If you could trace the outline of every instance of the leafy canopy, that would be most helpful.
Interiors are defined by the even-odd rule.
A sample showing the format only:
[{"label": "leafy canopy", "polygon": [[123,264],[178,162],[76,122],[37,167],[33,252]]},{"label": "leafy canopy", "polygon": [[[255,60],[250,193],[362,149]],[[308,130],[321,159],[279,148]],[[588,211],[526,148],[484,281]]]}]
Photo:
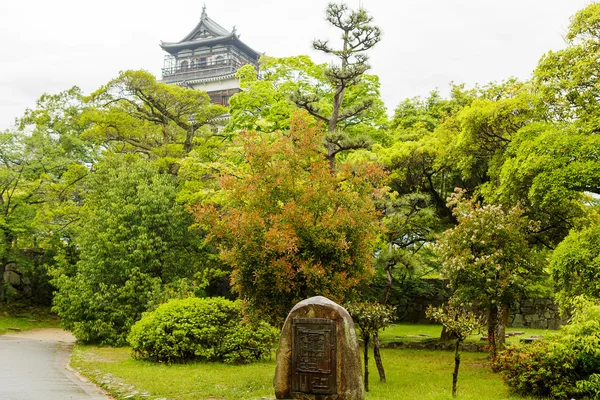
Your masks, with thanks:
[{"label": "leafy canopy", "polygon": [[371,262],[378,226],[378,218],[372,196],[378,195],[384,173],[374,164],[344,164],[336,174],[332,174],[321,149],[323,133],[308,121],[305,115],[297,114],[292,118],[290,132],[267,135],[251,132],[241,136],[245,160],[234,173],[222,176],[221,183],[225,201],[221,208],[211,203],[196,207],[194,212],[199,225],[209,231],[209,239],[219,246],[223,260],[233,268],[232,279],[233,288],[244,301],[250,310],[269,321],[281,322],[295,303],[310,296],[323,295],[341,303],[363,281],[372,274]]},{"label": "leafy canopy", "polygon": [[[83,219],[76,232],[78,259],[75,264],[63,254],[61,266],[53,270],[53,283],[58,290],[54,298],[54,311],[61,317],[64,328],[71,329],[77,338],[84,341],[116,345],[122,345],[131,325],[150,307],[160,301],[166,284],[187,286],[179,280],[186,278],[191,281],[207,259],[200,255],[200,240],[197,235],[188,231],[193,219],[175,200],[177,185],[174,177],[167,174],[160,174],[152,164],[136,155],[115,156],[107,156],[95,166],[95,171],[87,182],[89,190],[84,203]],[[189,286],[188,291],[194,292],[196,288]]]}]

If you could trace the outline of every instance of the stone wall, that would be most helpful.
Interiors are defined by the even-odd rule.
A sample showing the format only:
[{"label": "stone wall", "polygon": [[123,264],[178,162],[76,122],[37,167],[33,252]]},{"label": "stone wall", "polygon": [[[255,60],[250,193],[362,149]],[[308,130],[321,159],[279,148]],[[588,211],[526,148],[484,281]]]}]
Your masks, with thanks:
[{"label": "stone wall", "polygon": [[[523,328],[546,329],[555,329],[567,322],[559,316],[558,307],[554,300],[546,298],[547,299],[527,299],[517,304],[510,310],[508,327]],[[438,306],[446,303],[451,293],[447,288],[445,281],[438,279],[428,279],[424,281],[433,289],[426,295],[414,296],[404,304],[398,307],[398,314],[401,322],[418,323],[434,323],[426,318],[425,311],[429,305]]]},{"label": "stone wall", "polygon": [[50,278],[44,265],[43,253],[31,251],[27,252],[23,251],[22,255],[30,261],[26,267],[21,266],[16,263],[12,262],[0,267],[0,285],[3,290],[0,290],[0,297],[3,297],[2,301],[23,301],[35,304],[47,306],[51,305],[52,293],[55,290],[49,282]]},{"label": "stone wall", "polygon": [[425,315],[425,311],[430,304],[437,308],[447,302],[452,292],[447,287],[447,283],[440,279],[423,279],[422,282],[429,286],[429,290],[420,292],[423,294],[413,294],[408,300],[397,306],[398,315],[401,322],[420,323],[432,323]]},{"label": "stone wall", "polygon": [[30,279],[26,276],[22,272],[15,263],[10,263],[5,266],[5,270],[3,276],[3,281],[6,285],[7,295],[16,299],[27,298],[32,296],[32,284]]},{"label": "stone wall", "polygon": [[529,299],[518,303],[511,309],[509,317],[509,326],[521,328],[521,327],[541,329],[557,329],[562,325],[566,323],[566,320],[560,317],[558,310],[558,306],[553,299]]}]

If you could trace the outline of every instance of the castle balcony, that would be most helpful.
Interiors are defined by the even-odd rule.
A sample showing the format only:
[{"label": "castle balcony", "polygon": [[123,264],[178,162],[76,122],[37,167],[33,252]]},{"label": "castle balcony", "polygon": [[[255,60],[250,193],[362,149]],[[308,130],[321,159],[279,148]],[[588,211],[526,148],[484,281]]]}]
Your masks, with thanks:
[{"label": "castle balcony", "polygon": [[195,63],[190,63],[183,61],[178,66],[174,59],[165,60],[165,66],[162,70],[162,82],[167,83],[173,83],[185,81],[191,81],[222,76],[230,75],[236,72],[242,65],[235,60],[220,60],[215,62]]}]

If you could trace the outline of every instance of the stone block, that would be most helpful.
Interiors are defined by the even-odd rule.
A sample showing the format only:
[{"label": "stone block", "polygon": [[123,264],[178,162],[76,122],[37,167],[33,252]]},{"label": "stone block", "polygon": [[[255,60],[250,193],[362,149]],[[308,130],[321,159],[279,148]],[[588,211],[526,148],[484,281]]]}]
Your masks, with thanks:
[{"label": "stone block", "polygon": [[533,314],[524,314],[523,317],[525,321],[526,324],[530,324],[537,320],[537,316],[536,316]]},{"label": "stone block", "polygon": [[281,334],[276,358],[277,362],[274,381],[275,395],[277,399],[327,400],[365,400],[365,395],[359,346],[352,319],[345,309],[327,298],[320,296],[316,296],[300,302],[293,307],[286,320]]},{"label": "stone block", "polygon": [[527,299],[522,301],[522,306],[525,307],[533,307],[534,305],[534,304],[533,300]]},{"label": "stone block", "polygon": [[21,276],[15,271],[11,270],[7,270],[4,274],[4,281],[14,286],[20,286],[21,284]]},{"label": "stone block", "polygon": [[511,325],[513,327],[525,327],[525,321],[522,314],[516,314],[514,317],[514,319]]}]

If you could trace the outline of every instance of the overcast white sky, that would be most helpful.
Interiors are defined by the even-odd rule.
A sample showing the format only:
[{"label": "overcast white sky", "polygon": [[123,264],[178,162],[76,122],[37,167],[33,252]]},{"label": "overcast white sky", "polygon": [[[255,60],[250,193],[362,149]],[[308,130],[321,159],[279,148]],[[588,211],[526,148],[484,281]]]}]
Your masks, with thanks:
[{"label": "overcast white sky", "polygon": [[[204,3],[210,17],[227,29],[236,26],[242,40],[257,51],[274,56],[308,54],[322,61],[309,45],[314,38],[338,38],[323,19],[327,0],[200,0],[108,0],[98,1],[74,0],[0,0],[0,35],[2,46],[0,53],[0,130],[6,128],[44,93],[55,93],[76,85],[89,93],[127,69],[144,69],[159,76],[165,55],[159,46],[160,41],[179,41],[197,24]],[[374,21],[383,31],[383,39],[371,53],[372,72],[380,76],[384,101],[391,111],[406,97],[425,96],[436,87],[445,93],[451,81],[471,85],[507,79],[510,75],[527,80],[541,55],[549,50],[562,48],[570,16],[592,1],[585,0],[346,0],[351,7],[362,5],[374,17]]]}]

